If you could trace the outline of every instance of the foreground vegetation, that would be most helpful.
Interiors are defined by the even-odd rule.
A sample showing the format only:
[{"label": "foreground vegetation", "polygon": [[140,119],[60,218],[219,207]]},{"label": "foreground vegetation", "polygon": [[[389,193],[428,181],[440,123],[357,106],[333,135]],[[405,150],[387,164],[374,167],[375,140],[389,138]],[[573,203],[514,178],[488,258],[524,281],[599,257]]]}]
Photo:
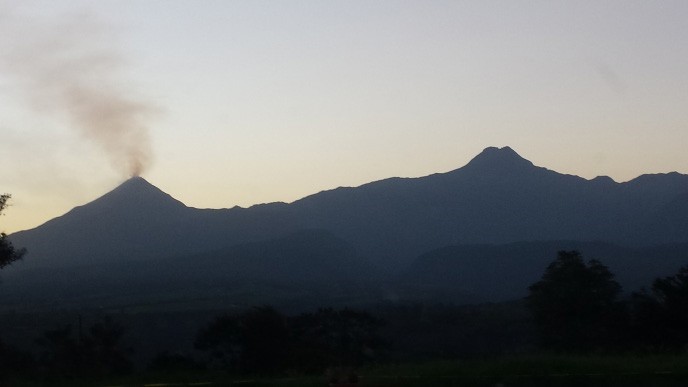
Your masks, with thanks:
[{"label": "foreground vegetation", "polygon": [[[551,385],[555,386],[606,385],[657,385],[661,386],[684,385],[688,379],[688,356],[684,355],[555,355],[528,355],[456,361],[441,361],[410,365],[397,365],[372,367],[368,379],[369,385],[440,386],[477,385],[493,386],[497,385],[514,386]],[[387,383],[386,379],[398,378],[394,383]]]},{"label": "foreground vegetation", "polygon": [[[18,386],[63,385],[68,386],[216,385],[297,386],[340,385],[381,386],[610,385],[684,385],[688,380],[688,308],[688,268],[681,269],[675,276],[655,280],[650,292],[638,293],[629,298],[620,298],[621,289],[605,266],[595,260],[586,264],[578,252],[560,252],[559,257],[547,268],[541,280],[530,287],[530,295],[522,302],[465,306],[400,303],[379,304],[363,310],[325,308],[292,316],[268,306],[247,308],[204,317],[191,313],[202,325],[188,326],[175,315],[163,315],[163,320],[193,335],[190,340],[167,331],[152,356],[138,362],[132,355],[153,332],[161,330],[160,320],[126,321],[129,316],[105,314],[86,324],[79,313],[77,325],[61,324],[43,331],[29,347],[0,344],[0,385]],[[6,321],[35,323],[39,318],[16,315]],[[190,351],[165,350],[187,340]],[[138,335],[138,339],[126,340],[127,331]]]},{"label": "foreground vegetation", "polygon": [[[355,369],[358,378],[358,386],[556,386],[684,386],[688,381],[688,355],[567,355],[541,354],[497,357],[465,360],[449,360],[404,364],[371,365]],[[48,378],[39,379],[30,377],[17,378],[5,381],[9,386],[28,387],[48,385],[59,386],[170,386],[328,386],[328,373],[305,375],[283,375],[270,377],[253,375],[237,375],[219,371],[197,370],[182,370],[184,371],[149,372],[133,375],[116,377]]]},{"label": "foreground vegetation", "polygon": [[[0,320],[0,333],[24,331],[26,340],[6,344],[0,341],[0,386],[180,386],[227,385],[258,386],[538,386],[618,385],[629,386],[679,386],[688,383],[688,265],[671,277],[657,278],[650,289],[622,299],[622,289],[606,266],[597,260],[586,263],[577,251],[562,251],[544,272],[541,280],[530,286],[527,299],[511,303],[463,306],[396,302],[371,306],[361,310],[325,308],[293,315],[268,306],[234,309],[210,316],[194,311],[189,313],[195,320],[179,319],[180,314],[154,314],[157,320],[124,313],[103,313],[87,323],[83,311],[61,323],[40,327],[41,317],[13,313]],[[20,258],[24,251],[14,249],[0,233],[0,267]],[[151,342],[152,357],[135,359],[133,354]],[[1,195],[0,213],[8,196]],[[138,337],[127,341],[128,332]],[[60,317],[52,311],[50,318]]]}]

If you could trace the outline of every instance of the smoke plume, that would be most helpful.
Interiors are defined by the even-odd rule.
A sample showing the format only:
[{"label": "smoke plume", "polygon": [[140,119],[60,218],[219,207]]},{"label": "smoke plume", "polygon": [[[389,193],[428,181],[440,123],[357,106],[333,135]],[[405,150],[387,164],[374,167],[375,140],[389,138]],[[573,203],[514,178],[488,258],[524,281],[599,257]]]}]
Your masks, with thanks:
[{"label": "smoke plume", "polygon": [[146,170],[151,161],[151,145],[146,122],[156,110],[153,106],[136,97],[130,85],[126,82],[124,59],[116,46],[116,32],[90,15],[85,14],[68,18],[57,24],[34,18],[22,18],[17,15],[0,19],[2,39],[1,65],[3,71],[15,88],[22,91],[29,100],[32,108],[43,114],[47,112],[62,115],[68,119],[70,125],[86,138],[98,145],[109,158],[115,168],[130,176],[137,176]]}]

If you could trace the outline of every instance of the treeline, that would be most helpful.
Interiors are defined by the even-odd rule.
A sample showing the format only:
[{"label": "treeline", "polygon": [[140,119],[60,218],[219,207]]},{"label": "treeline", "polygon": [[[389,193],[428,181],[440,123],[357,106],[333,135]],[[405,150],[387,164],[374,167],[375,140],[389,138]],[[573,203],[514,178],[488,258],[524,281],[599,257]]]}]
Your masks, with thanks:
[{"label": "treeline", "polygon": [[[607,353],[633,353],[684,352],[688,346],[688,266],[681,269],[675,275],[656,279],[647,290],[625,295],[606,266],[595,260],[586,262],[577,251],[562,251],[547,268],[539,281],[531,285],[526,299],[507,303],[458,306],[454,305],[391,301],[358,310],[325,308],[296,315],[288,315],[270,306],[256,307],[199,319],[200,330],[189,330],[194,346],[187,351],[169,351],[159,348],[158,355],[142,364],[134,360],[138,343],[126,340],[128,328],[108,315],[91,324],[64,325],[45,331],[36,338],[31,353],[0,343],[0,379],[14,376],[38,378],[100,377],[143,371],[183,371],[220,370],[232,374],[279,375],[289,373],[308,373],[321,374],[327,370],[351,370],[364,364],[392,362],[410,362],[446,358],[464,358],[538,352]],[[169,345],[184,338],[169,335],[164,342]]]},{"label": "treeline", "polygon": [[13,376],[50,377],[66,377],[112,375],[130,372],[133,368],[129,357],[133,350],[122,346],[121,338],[125,330],[123,326],[106,316],[100,321],[95,323],[85,330],[68,325],[61,326],[44,332],[40,337],[36,338],[35,343],[40,350],[36,353],[30,353],[6,344],[0,341],[0,385],[4,379]]},{"label": "treeline", "polygon": [[560,251],[556,260],[548,266],[540,281],[530,286],[526,304],[533,317],[541,345],[545,349],[566,352],[598,352],[621,351],[666,352],[685,351],[688,347],[688,266],[683,267],[675,275],[656,279],[649,288],[622,298],[622,288],[614,279],[614,275],[600,261],[592,260],[586,263],[578,251]]},{"label": "treeline", "polygon": [[[320,373],[327,368],[335,367],[345,369],[362,365],[375,359],[382,342],[378,332],[383,323],[368,312],[343,309],[322,308],[314,312],[289,317],[269,306],[251,308],[239,313],[219,315],[196,333],[194,346],[196,354],[161,351],[146,367],[151,371],[195,371],[208,369],[221,370],[234,374],[276,375],[289,371],[303,373]],[[128,348],[122,338],[125,331],[123,326],[106,315],[102,320],[84,329],[68,325],[46,331],[34,341],[39,350],[34,354],[0,343],[0,386],[3,379],[15,376],[37,378],[57,378],[104,377],[129,373],[135,370],[131,358],[135,348]]]},{"label": "treeline", "polygon": [[273,374],[289,369],[305,372],[318,372],[329,366],[358,366],[375,358],[375,352],[382,343],[377,331],[382,323],[368,313],[346,309],[339,310],[329,309],[320,309],[313,313],[306,313],[290,318],[283,315],[270,307],[266,306],[252,309],[237,315],[221,315],[200,331],[196,338],[195,347],[206,353],[206,364],[246,373]]}]

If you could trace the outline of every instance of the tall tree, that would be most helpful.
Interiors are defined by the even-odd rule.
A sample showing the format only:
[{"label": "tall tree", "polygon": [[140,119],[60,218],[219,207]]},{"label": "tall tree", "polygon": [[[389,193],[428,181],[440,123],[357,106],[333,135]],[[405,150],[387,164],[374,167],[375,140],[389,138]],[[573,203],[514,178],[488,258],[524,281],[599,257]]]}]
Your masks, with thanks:
[{"label": "tall tree", "polygon": [[634,324],[634,336],[640,344],[649,349],[664,351],[668,350],[679,351],[685,351],[688,344],[688,266],[683,266],[675,275],[662,278],[658,278],[654,281],[650,292],[644,291],[633,294]]},{"label": "tall tree", "polygon": [[[15,249],[8,239],[6,234],[4,232],[0,232],[0,269],[8,265],[17,260],[21,259],[25,252],[25,249]],[[11,196],[8,194],[2,194],[0,197],[0,216],[7,205],[7,203]]]},{"label": "tall tree", "polygon": [[622,287],[613,279],[613,275],[606,266],[595,260],[591,260],[586,264],[578,251],[560,251],[556,260],[549,265],[543,275],[541,280],[529,287],[529,294],[526,300],[534,318],[545,346],[553,350],[585,351],[595,349],[608,348],[621,342],[620,333],[627,331],[622,326],[626,320],[624,305],[617,300]]}]

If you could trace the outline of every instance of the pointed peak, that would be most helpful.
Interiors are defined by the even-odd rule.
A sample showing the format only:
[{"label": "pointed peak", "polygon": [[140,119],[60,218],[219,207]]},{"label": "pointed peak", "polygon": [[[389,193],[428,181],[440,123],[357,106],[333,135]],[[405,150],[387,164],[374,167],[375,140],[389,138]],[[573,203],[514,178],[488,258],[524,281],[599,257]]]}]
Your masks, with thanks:
[{"label": "pointed peak", "polygon": [[499,171],[501,170],[512,171],[520,168],[533,167],[533,163],[523,158],[511,148],[506,146],[502,148],[492,147],[486,148],[468,163],[466,167],[475,168],[485,172],[490,171]]},{"label": "pointed peak", "polygon": [[133,176],[126,180],[125,183],[128,182],[144,182],[149,184],[146,179],[138,175],[137,176]]},{"label": "pointed peak", "polygon": [[128,179],[112,190],[94,201],[84,206],[105,207],[109,208],[120,207],[125,208],[154,207],[185,207],[185,205],[150,183],[145,179],[139,176],[136,176]]},{"label": "pointed peak", "polygon": [[138,176],[135,176],[128,179],[115,188],[115,190],[121,189],[134,188],[139,188],[148,187],[157,188],[142,177]]},{"label": "pointed peak", "polygon": [[123,182],[111,191],[103,196],[117,196],[136,197],[147,196],[168,195],[142,177],[136,176],[137,177],[132,177]]}]

